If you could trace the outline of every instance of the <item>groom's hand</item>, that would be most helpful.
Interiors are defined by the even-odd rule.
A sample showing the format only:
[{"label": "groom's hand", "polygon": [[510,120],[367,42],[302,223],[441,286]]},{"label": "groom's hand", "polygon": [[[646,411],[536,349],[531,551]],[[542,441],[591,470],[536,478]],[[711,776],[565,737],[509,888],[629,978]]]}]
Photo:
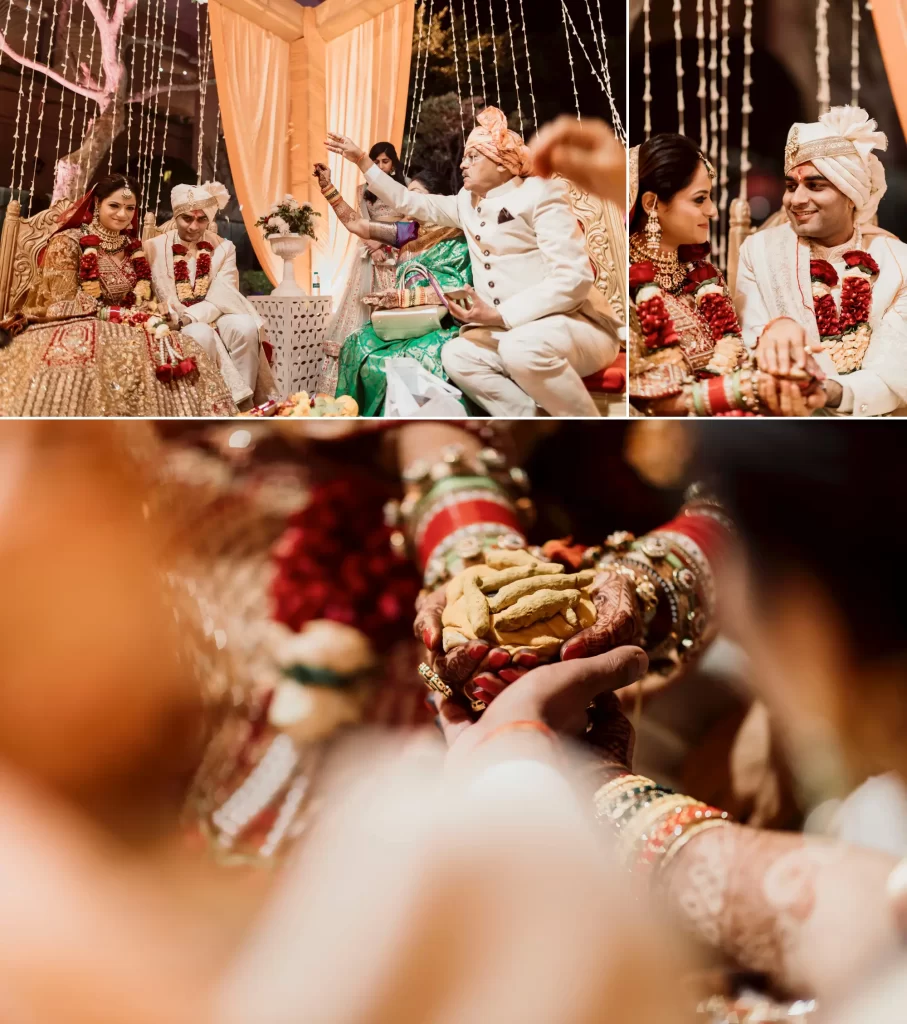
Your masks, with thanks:
[{"label": "groom's hand", "polygon": [[472,303],[468,308],[452,299],[448,299],[450,312],[456,320],[465,323],[488,327],[506,327],[505,322],[494,306],[486,302],[479,297],[472,286],[467,285],[463,290],[467,293]]},{"label": "groom's hand", "polygon": [[809,346],[804,328],[789,318],[781,318],[772,322],[763,332],[758,342],[756,352],[756,361],[759,369],[776,377],[789,378],[807,378],[814,363],[810,358],[810,353],[822,351],[821,347]]}]

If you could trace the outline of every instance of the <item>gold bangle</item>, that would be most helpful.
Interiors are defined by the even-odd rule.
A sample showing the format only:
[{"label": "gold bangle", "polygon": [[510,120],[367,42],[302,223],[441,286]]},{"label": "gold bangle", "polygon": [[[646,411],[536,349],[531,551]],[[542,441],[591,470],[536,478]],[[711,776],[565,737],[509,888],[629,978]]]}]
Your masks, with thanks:
[{"label": "gold bangle", "polygon": [[656,876],[660,876],[666,869],[669,864],[690,841],[702,832],[708,829],[731,824],[727,819],[717,818],[693,822],[665,851],[655,865]]},{"label": "gold bangle", "polygon": [[655,784],[651,779],[640,775],[632,774],[619,776],[602,785],[595,793],[593,799],[598,812],[600,805],[613,796],[619,790],[625,788],[631,788],[636,785]]},{"label": "gold bangle", "polygon": [[657,801],[653,806],[635,814],[626,827],[626,832],[622,828],[619,843],[619,848],[621,860],[628,862],[633,853],[636,846],[643,838],[647,838],[652,827],[659,821],[670,814],[675,813],[684,807],[700,804],[700,800],[687,796],[677,796],[674,800],[664,801]]}]

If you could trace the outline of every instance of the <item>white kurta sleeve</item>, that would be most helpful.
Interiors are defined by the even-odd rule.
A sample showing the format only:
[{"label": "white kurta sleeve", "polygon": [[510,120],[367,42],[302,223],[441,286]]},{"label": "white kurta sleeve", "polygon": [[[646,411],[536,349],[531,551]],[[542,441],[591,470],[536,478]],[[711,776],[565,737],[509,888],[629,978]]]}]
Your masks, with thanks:
[{"label": "white kurta sleeve", "polygon": [[366,174],[366,178],[372,191],[401,215],[415,220],[421,223],[428,223],[442,227],[461,227],[456,196],[428,195],[411,191],[373,165]]},{"label": "white kurta sleeve", "polygon": [[900,291],[894,304],[886,313],[874,332],[860,370],[846,375],[832,375],[843,386],[844,394],[839,412],[851,412],[854,416],[863,417],[884,415],[907,405],[907,285]]},{"label": "white kurta sleeve", "polygon": [[538,246],[549,268],[543,284],[534,284],[501,303],[498,310],[509,328],[516,328],[550,315],[571,313],[577,310],[588,297],[595,280],[581,230],[567,196],[567,187],[562,181],[547,183],[542,197],[535,209],[533,225],[537,236]]},{"label": "white kurta sleeve", "polygon": [[752,260],[752,248],[751,239],[746,239],[743,244],[740,251],[735,290],[735,305],[741,325],[745,346],[754,350],[761,335],[771,318],[762,298],[756,278]]}]

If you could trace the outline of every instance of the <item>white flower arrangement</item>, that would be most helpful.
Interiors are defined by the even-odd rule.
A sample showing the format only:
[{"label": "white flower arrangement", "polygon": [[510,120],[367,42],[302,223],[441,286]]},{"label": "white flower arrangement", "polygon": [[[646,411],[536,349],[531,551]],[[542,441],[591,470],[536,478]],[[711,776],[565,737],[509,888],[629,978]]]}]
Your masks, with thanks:
[{"label": "white flower arrangement", "polygon": [[269,213],[260,217],[256,222],[256,226],[262,228],[265,236],[294,234],[305,235],[315,238],[314,218],[321,215],[308,203],[301,204],[289,193],[271,207]]}]

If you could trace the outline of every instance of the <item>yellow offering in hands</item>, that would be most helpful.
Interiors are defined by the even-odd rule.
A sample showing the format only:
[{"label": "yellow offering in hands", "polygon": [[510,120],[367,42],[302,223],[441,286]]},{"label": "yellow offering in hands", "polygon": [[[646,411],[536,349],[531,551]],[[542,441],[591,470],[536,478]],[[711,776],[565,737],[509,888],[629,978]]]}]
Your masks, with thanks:
[{"label": "yellow offering in hands", "polygon": [[553,658],[566,640],[595,623],[596,611],[590,591],[596,573],[592,569],[568,574],[560,564],[545,562],[526,551],[491,549],[486,554],[486,564],[470,566],[447,583],[447,601],[442,617],[444,651],[478,639],[512,652],[522,648],[532,648],[543,659]]}]

